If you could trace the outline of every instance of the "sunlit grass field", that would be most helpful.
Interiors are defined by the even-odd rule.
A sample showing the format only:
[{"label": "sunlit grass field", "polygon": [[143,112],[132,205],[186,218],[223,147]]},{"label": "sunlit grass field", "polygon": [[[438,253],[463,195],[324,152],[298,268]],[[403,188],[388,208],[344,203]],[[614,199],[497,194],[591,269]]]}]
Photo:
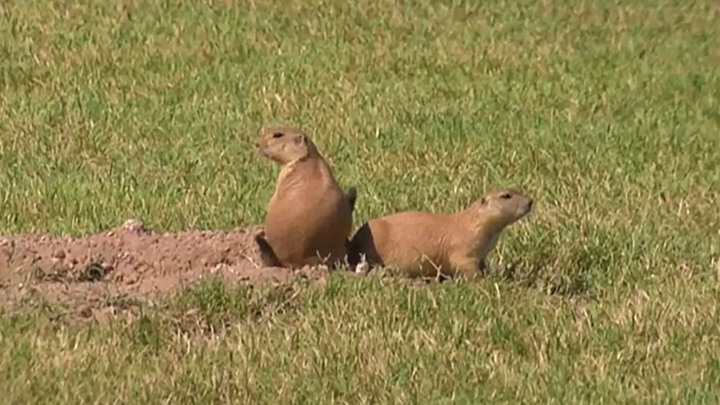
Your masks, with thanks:
[{"label": "sunlit grass field", "polygon": [[292,125],[305,129],[331,164],[342,187],[358,187],[354,227],[371,218],[403,210],[458,211],[488,190],[514,187],[536,198],[534,215],[507,230],[491,259],[497,270],[481,283],[411,284],[398,279],[330,277],[324,286],[299,281],[286,287],[242,289],[211,281],[144,310],[141,320],[102,326],[77,324],[40,304],[0,314],[0,402],[5,403],[477,403],[718,403],[720,388],[720,3],[714,1],[391,0],[247,1],[68,0],[44,3],[21,0],[0,3],[0,234],[39,232],[80,235],[104,230],[136,217],[155,230],[224,229],[262,223],[278,169],[255,153],[252,144],[261,126]]}]

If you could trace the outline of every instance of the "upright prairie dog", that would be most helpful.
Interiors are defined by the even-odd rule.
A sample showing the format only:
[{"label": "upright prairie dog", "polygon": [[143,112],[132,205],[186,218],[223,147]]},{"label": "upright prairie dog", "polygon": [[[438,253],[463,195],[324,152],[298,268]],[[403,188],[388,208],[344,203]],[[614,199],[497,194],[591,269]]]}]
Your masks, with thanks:
[{"label": "upright prairie dog", "polygon": [[356,189],[351,187],[345,195],[338,185],[328,164],[321,156],[312,140],[298,128],[284,127],[263,129],[256,143],[259,153],[281,166],[275,192],[268,205],[264,233],[255,237],[263,264],[267,266],[290,267],[324,264],[332,267],[345,260],[348,240],[352,226],[352,217],[356,196]]},{"label": "upright prairie dog", "polygon": [[371,220],[358,229],[349,244],[349,264],[353,267],[357,266],[363,257],[369,266],[383,266],[394,268],[411,277],[431,277],[446,276],[451,277],[460,274],[473,278],[482,274],[486,267],[486,256],[494,249],[502,232],[505,228],[526,216],[532,209],[533,199],[514,190],[509,189],[488,193],[457,214],[440,214],[421,212],[403,212]]}]

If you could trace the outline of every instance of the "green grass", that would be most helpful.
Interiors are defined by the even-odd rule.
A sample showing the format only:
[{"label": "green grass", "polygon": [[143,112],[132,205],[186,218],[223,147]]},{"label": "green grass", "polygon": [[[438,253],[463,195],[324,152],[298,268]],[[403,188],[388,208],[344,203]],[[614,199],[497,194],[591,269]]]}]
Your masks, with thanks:
[{"label": "green grass", "polygon": [[[0,234],[33,231],[82,234],[117,226],[134,217],[158,230],[223,229],[261,223],[277,169],[256,155],[251,145],[261,125],[290,124],[305,128],[331,163],[342,186],[359,188],[355,223],[399,210],[455,211],[492,188],[516,187],[537,198],[535,215],[507,232],[491,259],[517,270],[510,278],[496,274],[482,284],[451,283],[414,287],[401,283],[331,277],[324,289],[297,283],[290,295],[282,290],[235,290],[212,282],[146,311],[143,321],[100,327],[76,325],[39,308],[1,315],[0,330],[0,398],[7,403],[147,402],[386,403],[579,403],[717,403],[720,386],[720,334],[717,311],[720,276],[720,7],[715,1],[399,1],[219,1],[215,2],[71,0],[45,3],[22,0],[0,4]],[[189,308],[198,308],[193,321],[184,319]]]}]

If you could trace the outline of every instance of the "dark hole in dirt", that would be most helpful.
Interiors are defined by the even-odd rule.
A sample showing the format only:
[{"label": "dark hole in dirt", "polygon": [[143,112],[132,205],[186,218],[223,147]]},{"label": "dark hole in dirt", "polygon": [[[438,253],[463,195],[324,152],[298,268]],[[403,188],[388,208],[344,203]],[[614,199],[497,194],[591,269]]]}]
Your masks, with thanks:
[{"label": "dark hole in dirt", "polygon": [[89,282],[93,282],[100,281],[107,273],[107,269],[99,263],[95,262],[91,262],[80,275],[79,278],[80,281]]}]

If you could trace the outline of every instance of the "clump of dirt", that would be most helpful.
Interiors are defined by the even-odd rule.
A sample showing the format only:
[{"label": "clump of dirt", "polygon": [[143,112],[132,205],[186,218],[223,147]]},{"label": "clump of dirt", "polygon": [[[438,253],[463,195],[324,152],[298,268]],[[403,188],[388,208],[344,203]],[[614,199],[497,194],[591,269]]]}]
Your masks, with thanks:
[{"label": "clump of dirt", "polygon": [[175,291],[182,286],[199,280],[209,275],[220,276],[227,280],[254,284],[270,281],[287,281],[300,274],[311,277],[320,270],[305,269],[296,271],[288,269],[260,267],[258,252],[253,240],[254,235],[261,231],[261,227],[255,227],[225,231],[186,231],[174,233],[154,233],[137,220],[128,220],[122,226],[102,233],[78,237],[56,237],[40,234],[22,234],[0,237],[0,307],[21,293],[29,291],[53,299],[89,302],[94,301],[107,301],[107,297],[122,296],[144,298]]}]

